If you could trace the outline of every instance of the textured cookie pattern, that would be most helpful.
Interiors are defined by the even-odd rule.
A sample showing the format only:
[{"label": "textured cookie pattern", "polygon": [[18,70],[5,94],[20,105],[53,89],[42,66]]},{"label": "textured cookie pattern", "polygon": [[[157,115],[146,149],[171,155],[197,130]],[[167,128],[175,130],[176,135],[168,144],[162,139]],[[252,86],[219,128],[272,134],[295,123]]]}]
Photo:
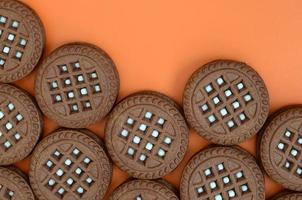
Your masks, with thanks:
[{"label": "textured cookie pattern", "polygon": [[119,78],[115,66],[110,58],[100,49],[89,44],[71,44],[65,45],[55,50],[49,57],[45,59],[38,73],[35,86],[37,99],[40,106],[43,112],[52,119],[56,121],[60,125],[73,128],[78,127],[85,127],[104,117],[109,112],[113,105],[118,94],[119,86]]},{"label": "textured cookie pattern", "polygon": [[269,98],[267,90],[262,79],[252,68],[245,64],[233,61],[219,60],[207,64],[198,70],[192,75],[185,88],[183,103],[186,117],[191,126],[202,136],[215,143],[222,144],[235,144],[240,143],[259,131],[268,116],[269,108]]},{"label": "textured cookie pattern", "polygon": [[0,82],[12,82],[20,79],[29,74],[37,64],[42,54],[44,46],[45,40],[44,28],[37,14],[30,8],[21,2],[13,0],[2,0],[0,3],[0,51]]},{"label": "textured cookie pattern", "polygon": [[34,152],[31,162],[30,169],[30,179],[32,187],[39,199],[47,199],[51,196],[51,199],[61,199],[65,200],[70,199],[101,199],[104,195],[111,181],[112,167],[110,162],[101,144],[97,141],[85,133],[73,130],[59,130],[44,139],[38,146]]},{"label": "textured cookie pattern", "polygon": [[268,175],[277,182],[281,184],[285,187],[292,190],[298,191],[302,191],[302,164],[301,160],[302,148],[302,137],[301,133],[302,127],[302,107],[295,107],[293,108],[285,109],[268,122],[267,126],[263,132],[260,145],[260,157],[264,168]]},{"label": "textured cookie pattern", "polygon": [[12,164],[28,156],[36,144],[39,138],[42,131],[43,126],[41,113],[32,99],[28,94],[17,88],[11,85],[5,84],[0,84],[0,165],[7,165]]},{"label": "textured cookie pattern", "polygon": [[190,160],[183,173],[181,181],[181,198],[190,200],[205,199],[211,199],[218,200],[227,199],[246,200],[255,199],[264,200],[264,178],[254,158],[246,152],[236,148],[228,147],[212,147],[200,152]]},{"label": "textured cookie pattern", "polygon": [[35,200],[35,197],[29,185],[25,179],[17,173],[12,170],[2,167],[0,167],[0,199],[3,200],[12,200],[16,199],[21,200]]},{"label": "textured cookie pattern", "polygon": [[108,200],[161,200],[177,200],[179,199],[175,193],[164,184],[160,182],[156,181],[144,180],[134,180],[127,182],[118,187],[111,195]]},{"label": "textured cookie pattern", "polygon": [[188,129],[180,110],[176,107],[174,102],[161,94],[154,92],[141,92],[129,96],[116,106],[110,116],[106,128],[106,145],[110,155],[116,164],[122,169],[134,177],[146,179],[153,179],[161,177],[175,169],[185,154],[188,144]]}]

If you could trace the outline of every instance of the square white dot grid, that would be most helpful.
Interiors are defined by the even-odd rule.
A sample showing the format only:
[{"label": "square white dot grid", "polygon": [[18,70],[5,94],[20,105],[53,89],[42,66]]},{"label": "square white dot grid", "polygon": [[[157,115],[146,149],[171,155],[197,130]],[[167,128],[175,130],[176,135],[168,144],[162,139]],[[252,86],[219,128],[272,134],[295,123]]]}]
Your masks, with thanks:
[{"label": "square white dot grid", "polygon": [[[300,137],[297,139],[297,143],[301,145],[302,145],[302,137]],[[1,116],[0,118],[1,120]]]},{"label": "square white dot grid", "polygon": [[220,77],[216,79],[217,84],[219,85],[223,85],[225,82],[223,78],[224,77]]},{"label": "square white dot grid", "polygon": [[229,190],[227,191],[228,195],[230,198],[234,198],[236,195],[236,193],[234,189]]},{"label": "square white dot grid", "polygon": [[77,104],[73,104],[71,108],[73,112],[74,111],[78,111],[78,105]]},{"label": "square white dot grid", "polygon": [[134,119],[133,119],[129,117],[128,116],[127,123],[127,124],[132,126],[134,123]]},{"label": "square white dot grid", "polygon": [[61,196],[65,194],[65,189],[61,187],[57,190],[57,193],[61,195]]},{"label": "square white dot grid", "polygon": [[153,129],[151,133],[152,137],[157,138],[159,137],[159,131],[158,131],[154,129],[154,131]]},{"label": "square white dot grid", "polygon": [[14,192],[10,190],[9,189],[8,194],[11,198],[12,197],[14,196]]},{"label": "square white dot grid", "polygon": [[233,120],[229,120],[228,122],[227,120],[227,126],[230,128],[234,128],[236,125],[234,121]]},{"label": "square white dot grid", "polygon": [[7,122],[5,125],[6,130],[8,131],[12,129],[13,128],[13,124],[11,122]]},{"label": "square white dot grid", "polygon": [[7,106],[9,110],[9,111],[13,111],[15,108],[14,104],[13,103],[9,103]]},{"label": "square white dot grid", "polygon": [[135,136],[132,141],[133,143],[138,144],[141,142],[141,138],[139,136]]},{"label": "square white dot grid", "polygon": [[12,145],[10,141],[6,140],[4,143],[4,147],[7,149],[9,149]]},{"label": "square white dot grid", "polygon": [[302,174],[302,168],[298,167],[296,170],[296,172],[299,176],[300,175]]},{"label": "square white dot grid", "polygon": [[66,180],[66,183],[70,186],[72,186],[74,184],[74,180],[70,177]]},{"label": "square white dot grid", "polygon": [[67,96],[70,100],[71,99],[75,98],[75,95],[73,91],[69,91],[68,93],[67,91]]},{"label": "square white dot grid", "polygon": [[27,40],[23,38],[21,38],[19,42],[20,45],[24,47],[26,46],[27,42]]},{"label": "square white dot grid", "polygon": [[62,177],[64,175],[64,171],[63,170],[59,168],[56,172],[55,172],[57,176]]},{"label": "square white dot grid", "polygon": [[93,86],[94,88],[95,93],[96,92],[100,92],[101,90],[101,88],[99,84],[97,84]]},{"label": "square white dot grid", "polygon": [[216,117],[214,115],[210,115],[209,117],[208,115],[208,120],[211,124],[215,122],[216,121]]},{"label": "square white dot grid", "polygon": [[135,152],[135,150],[133,148],[129,147],[127,151],[128,155],[133,156],[134,156]]},{"label": "square white dot grid", "polygon": [[81,195],[85,193],[85,189],[81,187],[78,187],[76,190],[77,193]]},{"label": "square white dot grid", "polygon": [[250,102],[252,99],[252,97],[249,93],[245,95],[244,94],[243,98],[245,102]]},{"label": "square white dot grid", "polygon": [[279,144],[278,142],[277,148],[281,150],[284,150],[285,146],[285,144],[281,142]]},{"label": "square white dot grid", "polygon": [[88,95],[88,91],[87,88],[82,88],[80,89],[80,93],[83,97],[84,96]]},{"label": "square white dot grid", "polygon": [[206,102],[205,104],[201,105],[201,110],[204,112],[206,112],[209,108]]},{"label": "square white dot grid", "polygon": [[139,158],[139,160],[143,162],[147,159],[146,155],[142,154],[141,154]]},{"label": "square white dot grid", "polygon": [[172,143],[172,139],[169,137],[165,137],[164,142],[165,144],[170,145]]},{"label": "square white dot grid", "polygon": [[236,85],[236,86],[239,91],[243,89],[245,87],[243,83],[241,82]]},{"label": "square white dot grid", "polygon": [[9,54],[11,48],[7,46],[4,46],[2,50],[3,53],[8,54]]},{"label": "square white dot grid", "polygon": [[16,141],[19,141],[21,138],[20,132],[19,134],[18,132],[14,134],[14,137]]},{"label": "square white dot grid", "polygon": [[225,107],[223,108],[219,111],[222,117],[226,116],[227,114],[228,116],[228,112],[226,108]]},{"label": "square white dot grid", "polygon": [[213,88],[211,84],[209,84],[204,87],[205,90],[208,94],[212,92],[213,90]]},{"label": "square white dot grid", "polygon": [[239,119],[242,121],[245,121],[246,119],[246,115],[244,113],[240,113],[239,115]]},{"label": "square white dot grid", "polygon": [[145,147],[147,150],[151,151],[153,149],[154,145],[152,143],[148,142],[147,143]]},{"label": "square white dot grid", "polygon": [[80,176],[83,172],[83,170],[79,167],[77,168],[76,168],[74,172],[78,175]]},{"label": "square white dot grid", "polygon": [[98,77],[96,72],[92,72],[91,74],[90,72],[90,78],[95,79],[99,78]]},{"label": "square white dot grid", "polygon": [[77,81],[80,82],[84,82],[84,76],[82,75],[78,75],[77,77]]},{"label": "square white dot grid", "polygon": [[244,177],[243,173],[244,172],[240,171],[236,173],[235,172],[235,177],[238,179],[240,179]]},{"label": "square white dot grid", "polygon": [[52,168],[54,164],[51,160],[47,160],[45,164],[48,168]]},{"label": "square white dot grid", "polygon": [[7,22],[7,18],[3,16],[0,16],[0,23],[5,24]]},{"label": "square white dot grid", "polygon": [[141,196],[140,195],[136,197],[135,200],[143,200]]},{"label": "square white dot grid", "polygon": [[157,121],[157,124],[162,125],[164,125],[165,121],[165,119],[160,117]]},{"label": "square white dot grid", "polygon": [[0,112],[0,120],[4,118],[5,114],[1,111]]},{"label": "square white dot grid", "polygon": [[80,63],[79,62],[75,62],[74,64],[73,62],[73,67],[78,69],[79,67],[80,69]]},{"label": "square white dot grid", "polygon": [[233,102],[232,105],[235,110],[239,108],[240,106],[240,102],[236,100],[236,101]]},{"label": "square white dot grid", "polygon": [[62,98],[60,94],[56,94],[58,95],[55,95],[55,101],[57,102],[61,102],[62,100]]},{"label": "square white dot grid", "polygon": [[140,124],[139,126],[139,130],[145,132],[147,128],[147,125],[143,124]]},{"label": "square white dot grid", "polygon": [[11,26],[11,27],[16,28],[20,27],[19,26],[19,22],[15,20],[13,20]]},{"label": "square white dot grid", "polygon": [[291,155],[295,157],[298,155],[298,150],[294,148],[292,148],[290,152]]},{"label": "square white dot grid", "polygon": [[218,105],[221,101],[217,95],[216,98],[215,96],[212,100],[215,105]]},{"label": "square white dot grid", "polygon": [[210,176],[212,174],[212,170],[209,168],[205,170],[204,171],[204,175],[206,176]]},{"label": "square white dot grid", "polygon": [[145,113],[144,117],[147,119],[151,119],[153,115],[152,113],[148,111],[148,112]]},{"label": "square white dot grid", "polygon": [[166,151],[161,148],[160,148],[157,153],[158,156],[160,157],[164,157],[166,153]]},{"label": "square white dot grid", "polygon": [[285,137],[290,138],[292,136],[292,132],[288,130],[286,130],[284,134]]},{"label": "square white dot grid", "polygon": [[222,178],[224,184],[226,185],[226,184],[230,183],[230,179],[229,176],[226,176]]},{"label": "square white dot grid", "polygon": [[231,90],[229,89],[228,89],[224,91],[225,96],[228,97],[232,96],[233,94]]},{"label": "square white dot grid", "polygon": [[87,165],[91,163],[92,162],[90,158],[89,157],[85,157],[83,160],[83,162]]},{"label": "square white dot grid", "polygon": [[214,190],[217,186],[217,185],[216,181],[213,181],[209,183],[209,185],[210,189]]},{"label": "square white dot grid", "polygon": [[19,122],[23,120],[23,117],[19,112],[16,116],[17,121],[19,121]]},{"label": "square white dot grid", "polygon": [[76,156],[77,157],[82,153],[79,149],[75,148],[74,149],[72,152],[72,154]]},{"label": "square white dot grid", "polygon": [[290,169],[292,164],[288,161],[286,160],[284,164],[284,166],[286,169]]},{"label": "square white dot grid", "polygon": [[217,165],[218,172],[219,171],[223,171],[225,168],[223,163],[221,163]]},{"label": "square white dot grid", "polygon": [[8,40],[10,41],[14,41],[15,37],[15,35],[11,33],[9,33],[7,37]]},{"label": "square white dot grid", "polygon": [[86,181],[87,184],[92,184],[93,183],[93,179],[89,177],[87,177],[85,181]]},{"label": "square white dot grid", "polygon": [[48,185],[52,187],[53,186],[57,183],[56,182],[54,179],[49,179],[48,181]]},{"label": "square white dot grid", "polygon": [[64,81],[64,84],[67,85],[71,85],[71,79],[70,78],[66,78]]},{"label": "square white dot grid", "polygon": [[129,132],[127,130],[123,129],[120,134],[121,136],[127,138],[129,134]]},{"label": "square white dot grid", "polygon": [[248,192],[249,189],[247,184],[243,184],[245,185],[241,185],[240,188],[242,192]]},{"label": "square white dot grid", "polygon": [[0,65],[3,66],[4,66],[5,62],[5,60],[1,58],[0,59]]},{"label": "square white dot grid", "polygon": [[72,161],[71,160],[67,158],[64,162],[65,165],[69,167],[70,165],[71,167]]},{"label": "square white dot grid", "polygon": [[3,30],[0,29],[0,36],[3,34]]},{"label": "square white dot grid", "polygon": [[90,108],[91,106],[91,105],[90,101],[86,101],[85,103],[84,101],[84,107],[86,108]]},{"label": "square white dot grid", "polygon": [[198,187],[197,189],[196,187],[196,191],[199,195],[200,194],[204,193],[204,188],[202,187]]},{"label": "square white dot grid", "polygon": [[214,199],[217,200],[223,200],[223,198],[221,194],[217,194],[219,195],[215,195]]},{"label": "square white dot grid", "polygon": [[60,71],[63,72],[68,72],[68,70],[67,65],[59,65]]},{"label": "square white dot grid", "polygon": [[58,82],[56,81],[54,81],[50,83],[51,88],[54,89],[58,88]]}]

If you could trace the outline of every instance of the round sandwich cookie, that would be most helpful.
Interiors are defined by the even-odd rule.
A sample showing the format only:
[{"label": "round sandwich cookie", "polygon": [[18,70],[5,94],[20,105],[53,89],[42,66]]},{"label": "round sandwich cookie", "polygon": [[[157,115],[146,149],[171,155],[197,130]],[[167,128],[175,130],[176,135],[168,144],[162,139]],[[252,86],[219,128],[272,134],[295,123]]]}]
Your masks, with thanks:
[{"label": "round sandwich cookie", "polygon": [[107,156],[101,140],[94,136],[87,130],[77,130],[59,129],[45,138],[38,144],[33,153],[30,165],[29,176],[31,185],[35,194],[39,200],[98,200],[103,198],[111,181],[112,173],[112,164]]},{"label": "round sandwich cookie", "polygon": [[262,132],[259,147],[260,145],[259,153],[263,168],[272,179],[288,189],[296,191],[302,191],[302,130],[302,106],[296,106],[294,107],[286,108],[282,108],[267,124]]},{"label": "round sandwich cookie", "polygon": [[261,200],[265,200],[264,177],[253,156],[242,149],[238,147],[212,147],[201,151],[192,158],[184,169],[181,180],[180,189],[181,199],[192,200],[210,199],[213,200],[224,200],[228,199],[237,200],[249,200],[254,199]]},{"label": "round sandwich cookie", "polygon": [[3,200],[35,200],[35,197],[26,179],[18,173],[13,170],[7,169],[9,168],[0,167],[0,199]]},{"label": "round sandwich cookie", "polygon": [[31,152],[38,141],[40,137],[43,127],[43,120],[42,115],[32,97],[24,91],[14,86],[7,84],[0,84],[0,165],[9,165],[21,160],[28,156]]},{"label": "round sandwich cookie", "polygon": [[302,193],[297,193],[289,192],[285,192],[287,193],[282,194],[284,193],[278,195],[275,197],[270,200],[301,200],[302,198]]},{"label": "round sandwich cookie", "polygon": [[190,125],[202,136],[214,143],[225,145],[231,145],[240,143],[246,140],[258,132],[264,124],[269,112],[269,95],[265,85],[258,73],[245,63],[227,60],[217,60],[207,64],[195,71],[187,83],[183,97],[183,103],[185,115]]},{"label": "round sandwich cookie", "polygon": [[62,46],[53,51],[42,63],[39,69],[36,77],[35,86],[36,97],[39,105],[44,114],[53,120],[61,126],[73,128],[84,128],[98,121],[108,114],[115,102],[119,91],[119,77],[114,63],[106,53],[98,47],[91,44],[83,43],[71,43]]},{"label": "round sandwich cookie", "polygon": [[177,200],[179,199],[170,186],[166,185],[169,184],[164,182],[159,181],[145,180],[133,180],[125,183],[121,185],[116,189],[113,192],[109,198],[109,200],[152,200],[156,199],[165,200]]},{"label": "round sandwich cookie", "polygon": [[45,42],[45,36],[43,24],[36,13],[31,8],[19,1],[13,0],[1,0],[0,3],[0,82],[12,82],[21,79],[30,73],[38,63],[42,54]]},{"label": "round sandwich cookie", "polygon": [[117,166],[133,177],[143,179],[154,179],[162,177],[175,169],[184,157],[188,144],[188,127],[178,105],[168,97],[157,92],[149,91],[144,91],[130,95],[123,100],[115,107],[110,115],[106,125],[105,134],[105,140],[108,151],[111,157]]}]

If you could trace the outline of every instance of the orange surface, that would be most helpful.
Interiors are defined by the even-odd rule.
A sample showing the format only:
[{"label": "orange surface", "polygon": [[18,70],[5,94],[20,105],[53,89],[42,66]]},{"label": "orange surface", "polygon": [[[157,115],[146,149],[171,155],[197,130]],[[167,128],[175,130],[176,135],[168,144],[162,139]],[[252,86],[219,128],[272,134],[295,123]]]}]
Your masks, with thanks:
[{"label": "orange surface", "polygon": [[[49,54],[55,48],[65,43],[75,41],[85,41],[93,43],[105,49],[116,63],[120,76],[121,82],[120,99],[133,92],[143,89],[153,89],[164,93],[181,103],[183,90],[186,82],[193,71],[206,62],[219,58],[225,58],[245,61],[256,69],[264,79],[269,91],[271,100],[271,111],[288,104],[302,103],[301,83],[302,65],[302,10],[302,1],[298,0],[285,1],[281,0],[245,0],[214,1],[194,0],[94,0],[79,1],[71,0],[25,0],[25,2],[35,9],[42,19],[46,28],[47,42],[44,56]],[[192,130],[190,136],[190,145],[186,157],[177,170],[164,178],[178,186],[181,173],[189,158],[208,144]],[[126,179],[127,175],[115,167],[113,180],[109,191],[111,191]],[[33,87],[35,72],[24,79],[15,83],[33,94]],[[268,197],[281,190],[282,188],[266,178],[266,192]],[[104,136],[104,120],[90,127],[95,133],[102,137]],[[45,126],[44,135],[48,134],[58,126],[49,119],[45,119]],[[254,154],[255,150],[255,137],[241,145]],[[29,160],[27,159],[16,164],[27,172]]]}]

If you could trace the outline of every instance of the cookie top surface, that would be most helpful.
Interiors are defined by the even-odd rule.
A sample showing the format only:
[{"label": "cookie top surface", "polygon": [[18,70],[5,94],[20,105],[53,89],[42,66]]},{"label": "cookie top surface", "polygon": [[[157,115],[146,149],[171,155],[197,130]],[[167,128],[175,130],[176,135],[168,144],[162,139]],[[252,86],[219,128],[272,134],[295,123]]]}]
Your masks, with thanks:
[{"label": "cookie top surface", "polygon": [[0,82],[12,82],[20,79],[29,74],[37,64],[42,54],[45,41],[44,29],[42,23],[36,13],[26,5],[17,0],[1,0],[0,3]]},{"label": "cookie top surface", "polygon": [[275,196],[277,197],[272,198],[272,200],[301,200],[302,198],[302,193],[284,193],[286,194],[282,194]]},{"label": "cookie top surface", "polygon": [[2,167],[0,167],[0,199],[3,200],[35,200],[35,197],[29,185],[25,179],[15,171]]},{"label": "cookie top surface", "polygon": [[133,180],[125,183],[120,186],[114,191],[113,192],[109,198],[109,200],[152,200],[156,199],[165,200],[177,200],[179,199],[175,193],[168,187],[164,184],[160,182],[156,181],[146,180]]},{"label": "cookie top surface", "polygon": [[37,142],[39,138],[42,131],[43,123],[43,119],[41,114],[38,108],[30,96],[26,93],[19,89],[14,86],[7,84],[0,84],[0,165],[7,165],[12,164],[23,159],[30,154]]},{"label": "cookie top surface", "polygon": [[263,125],[269,113],[269,97],[268,92],[262,79],[252,68],[245,64],[240,62],[224,60],[219,60],[208,63],[194,73],[189,80],[184,91],[183,104],[186,117],[190,125],[202,136],[214,143],[226,145],[237,144],[244,141],[249,138],[254,134],[258,132]]},{"label": "cookie top surface", "polygon": [[62,126],[73,128],[83,128],[103,118],[111,109],[117,97],[119,89],[119,79],[117,71],[113,62],[105,52],[99,48],[90,44],[84,43],[70,43],[62,46],[55,50],[44,60],[39,69],[36,78],[35,86],[36,98],[44,114]]},{"label": "cookie top surface", "polygon": [[174,102],[168,97],[156,92],[146,91],[130,95],[120,102],[113,110],[106,125],[105,138],[107,149],[113,160],[120,168],[132,176],[137,178],[146,179],[154,179],[159,178],[174,170],[183,158],[188,145],[188,128],[184,119],[180,111]]},{"label": "cookie top surface", "polygon": [[269,121],[263,131],[262,136],[260,142],[260,150],[259,152],[263,167],[267,173],[272,179],[281,184],[286,188],[297,191],[302,191],[302,121],[302,106],[298,106],[300,107],[289,108],[279,112],[276,116]]},{"label": "cookie top surface", "polygon": [[238,148],[228,147],[212,147],[204,150],[195,155],[189,162],[185,168],[181,179],[181,183],[180,187],[181,199],[192,200],[200,200],[204,199],[223,200],[227,199],[238,200],[249,200],[254,199],[261,200],[265,200],[264,179],[263,175],[254,158],[248,153]]},{"label": "cookie top surface", "polygon": [[106,154],[102,144],[86,133],[76,130],[67,130],[64,129],[56,131],[42,140],[34,151],[31,161],[29,175],[32,188],[39,200],[68,200],[72,199],[75,200],[79,199],[84,200],[97,200],[102,199],[111,181],[112,171],[112,166]]}]

